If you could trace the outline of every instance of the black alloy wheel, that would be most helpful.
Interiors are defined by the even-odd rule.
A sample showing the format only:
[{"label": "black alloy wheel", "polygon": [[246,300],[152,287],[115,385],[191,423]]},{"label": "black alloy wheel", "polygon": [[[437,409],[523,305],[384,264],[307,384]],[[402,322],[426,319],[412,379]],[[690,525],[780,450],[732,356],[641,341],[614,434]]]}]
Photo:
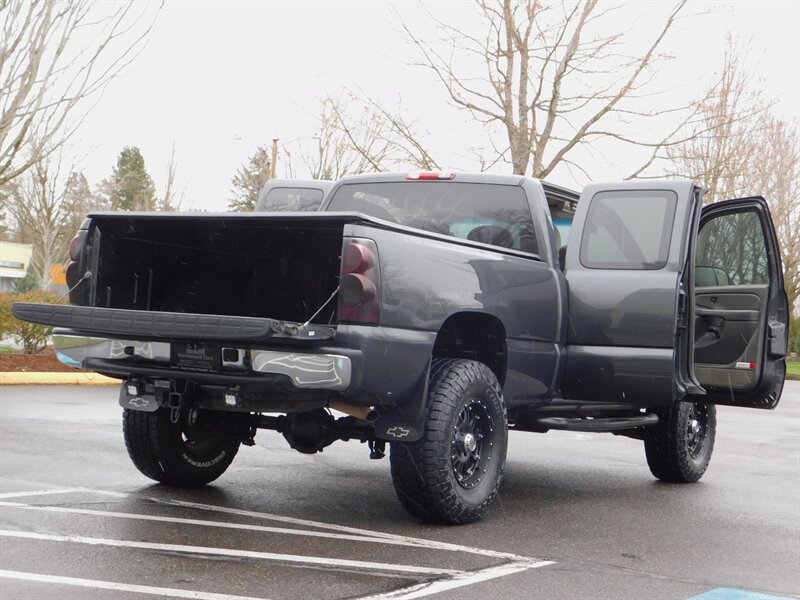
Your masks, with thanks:
[{"label": "black alloy wheel", "polygon": [[421,439],[414,442],[392,442],[390,458],[392,477],[397,496],[405,509],[415,516],[430,522],[457,524],[473,522],[483,517],[497,494],[505,463],[508,435],[507,420],[500,386],[495,375],[489,367],[477,361],[461,359],[434,359],[431,364],[426,408],[427,418]]},{"label": "black alloy wheel", "polygon": [[654,409],[659,418],[658,424],[645,428],[645,451],[648,465],[653,475],[662,481],[684,483],[696,482],[703,476],[709,465],[713,451],[716,433],[716,407],[711,404],[684,402],[677,402],[674,406]]},{"label": "black alloy wheel", "polygon": [[478,398],[472,398],[463,409],[456,420],[452,444],[452,468],[457,482],[466,489],[472,489],[480,483],[486,472],[486,466],[490,462],[493,449],[492,437],[494,426],[491,415],[487,411]]}]

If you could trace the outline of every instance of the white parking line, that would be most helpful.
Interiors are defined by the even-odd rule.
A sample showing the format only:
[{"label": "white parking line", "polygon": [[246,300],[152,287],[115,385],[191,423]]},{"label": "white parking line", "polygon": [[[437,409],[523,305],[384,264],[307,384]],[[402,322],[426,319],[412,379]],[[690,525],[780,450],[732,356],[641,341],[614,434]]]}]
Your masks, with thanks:
[{"label": "white parking line", "polygon": [[265,600],[258,598],[196,591],[180,589],[129,584],[107,581],[85,579],[6,570],[0,570],[0,578],[4,578],[41,583],[76,586],[89,588],[127,592],[154,595],[162,597],[181,598],[197,600]]},{"label": "white parking line", "polygon": [[553,564],[553,561],[541,561],[537,563],[511,563],[471,572],[467,572],[445,579],[419,584],[382,594],[365,597],[361,600],[409,600],[434,594],[517,573]]},{"label": "white parking line", "polygon": [[[400,535],[285,516],[262,512],[185,501],[138,496],[134,494],[93,488],[66,488],[60,491],[55,489],[44,492],[50,494],[74,492],[94,493],[113,497],[143,500],[166,506],[173,506],[235,515],[333,531],[358,536],[359,541],[386,540],[385,544],[405,545],[431,549],[465,553],[523,563],[536,563],[539,559],[509,553]],[[351,539],[345,536],[330,534],[332,539]],[[22,492],[13,497],[21,497],[28,494]],[[289,530],[293,531],[302,531],[306,535],[308,530]],[[32,491],[30,495],[41,494]]]},{"label": "white parking line", "polygon": [[[456,545],[425,540],[407,539],[395,539],[391,537],[376,537],[368,535],[354,535],[302,529],[297,529],[218,521],[133,513],[43,505],[35,505],[16,502],[0,501],[0,507],[13,508],[34,511],[67,514],[74,514],[107,518],[126,519],[180,524],[272,533],[343,540],[367,543],[372,543],[460,552],[468,551],[473,549]],[[498,558],[492,551],[484,551],[493,553],[488,556]],[[163,500],[157,503],[163,505]],[[523,557],[514,557],[518,560]],[[525,561],[530,562],[530,558]]]},{"label": "white parking line", "polygon": [[62,514],[73,514],[116,519],[126,519],[180,524],[240,530],[254,532],[261,532],[352,541],[368,543],[373,543],[411,547],[420,547],[419,543],[409,541],[378,537],[333,533],[321,531],[307,530],[238,523],[232,523],[221,521],[205,520],[145,514],[65,507],[61,506],[35,505],[15,502],[0,501],[0,507],[11,508],[40,512],[46,512]]},{"label": "white parking line", "polygon": [[439,577],[435,580],[412,585],[388,593],[365,597],[371,600],[410,600],[553,564],[554,562],[509,553],[418,538],[261,512],[186,501],[139,496],[135,494],[90,488],[65,488],[44,490],[37,492],[16,492],[0,497],[13,498],[51,494],[79,492],[129,500],[149,502],[159,506],[183,508],[271,521],[299,526],[303,529],[133,513],[88,509],[17,502],[0,502],[1,507],[108,518],[131,519],[243,530],[422,548],[442,551],[459,552],[508,561],[502,564],[472,572],[312,556],[290,555],[222,548],[215,548],[48,534],[19,531],[0,531],[0,536],[144,549],[252,558],[325,567],[340,567],[387,573],[407,573]]},{"label": "white parking line", "polygon": [[[370,530],[278,515],[267,513],[185,501],[164,499],[149,497],[143,498],[137,498],[166,506],[174,506],[235,515],[305,526],[384,540],[391,540],[418,547],[466,553],[519,562],[535,562],[539,560],[510,553],[472,547]],[[124,497],[138,497],[127,494],[86,489],[91,491]]]},{"label": "white parking line", "polygon": [[284,554],[223,548],[142,542],[136,541],[37,533],[25,531],[0,530],[0,536],[6,537],[96,545],[186,553],[259,559],[289,563],[297,563],[327,567],[337,567],[400,573],[446,576],[461,575],[462,571],[415,566],[310,556]]},{"label": "white parking line", "polygon": [[46,495],[70,493],[71,492],[85,491],[85,488],[53,488],[44,490],[34,491],[10,492],[0,494],[0,499],[37,496]]}]

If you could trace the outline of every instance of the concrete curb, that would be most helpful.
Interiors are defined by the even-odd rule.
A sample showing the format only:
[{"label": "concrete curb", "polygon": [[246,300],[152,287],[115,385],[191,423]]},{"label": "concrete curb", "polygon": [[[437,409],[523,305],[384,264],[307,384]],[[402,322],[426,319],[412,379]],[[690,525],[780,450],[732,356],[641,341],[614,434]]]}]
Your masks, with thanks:
[{"label": "concrete curb", "polygon": [[97,373],[85,372],[0,372],[0,385],[114,385],[118,385],[122,382],[117,379],[107,377]]}]

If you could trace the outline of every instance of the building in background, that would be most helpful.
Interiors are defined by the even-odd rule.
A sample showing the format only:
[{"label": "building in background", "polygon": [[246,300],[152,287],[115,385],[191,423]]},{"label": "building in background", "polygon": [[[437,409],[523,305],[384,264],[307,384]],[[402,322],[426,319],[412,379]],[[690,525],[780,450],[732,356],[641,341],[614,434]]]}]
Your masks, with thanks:
[{"label": "building in background", "polygon": [[21,281],[26,275],[30,263],[33,250],[33,246],[30,244],[0,241],[0,292],[15,291],[17,283]]},{"label": "building in background", "polygon": [[64,296],[68,293],[68,289],[66,278],[66,274],[67,264],[53,264],[50,269],[50,283],[46,286],[47,291],[54,293],[60,296]]}]

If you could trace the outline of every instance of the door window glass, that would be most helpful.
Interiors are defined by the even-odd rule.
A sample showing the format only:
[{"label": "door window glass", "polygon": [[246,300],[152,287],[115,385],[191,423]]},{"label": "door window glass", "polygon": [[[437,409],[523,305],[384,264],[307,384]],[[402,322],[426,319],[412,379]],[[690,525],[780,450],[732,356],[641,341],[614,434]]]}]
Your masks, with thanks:
[{"label": "door window glass", "polygon": [[750,285],[765,284],[769,283],[767,255],[763,231],[758,214],[751,211],[720,215],[706,222],[699,233],[695,263],[695,280],[698,287],[722,285]]},{"label": "door window glass", "polygon": [[581,263],[587,268],[652,270],[664,268],[667,261],[677,200],[677,196],[672,191],[612,191],[597,193],[592,199],[587,216],[580,254]]}]

